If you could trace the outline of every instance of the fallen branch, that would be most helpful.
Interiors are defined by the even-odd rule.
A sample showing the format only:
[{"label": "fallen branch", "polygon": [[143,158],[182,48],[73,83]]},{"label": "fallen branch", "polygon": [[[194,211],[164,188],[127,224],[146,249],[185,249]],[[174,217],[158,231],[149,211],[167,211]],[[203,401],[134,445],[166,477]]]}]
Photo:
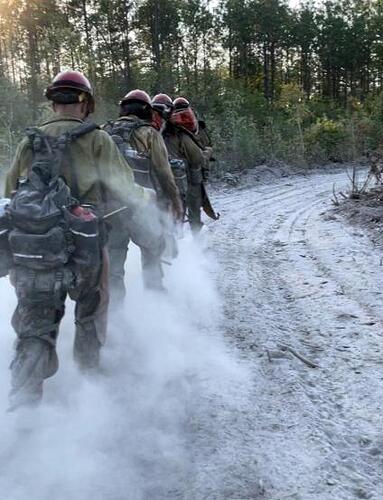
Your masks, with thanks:
[{"label": "fallen branch", "polygon": [[285,358],[286,356],[286,351],[280,351],[282,350],[275,351],[277,350],[272,350],[266,349],[266,351],[269,362],[272,362],[273,359],[278,359]]},{"label": "fallen branch", "polygon": [[279,344],[278,342],[277,346],[283,351],[288,351],[298,359],[311,368],[319,368],[319,366],[301,355],[299,353],[289,346],[284,344]]}]

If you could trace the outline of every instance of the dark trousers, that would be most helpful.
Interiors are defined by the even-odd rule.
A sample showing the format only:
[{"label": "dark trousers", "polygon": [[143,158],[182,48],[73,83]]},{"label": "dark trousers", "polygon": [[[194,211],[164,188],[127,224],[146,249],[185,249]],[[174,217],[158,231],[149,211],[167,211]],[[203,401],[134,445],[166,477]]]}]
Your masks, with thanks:
[{"label": "dark trousers", "polygon": [[[11,380],[10,403],[11,408],[38,403],[41,399],[43,390],[43,380],[55,374],[58,368],[58,359],[56,351],[56,344],[60,323],[65,311],[65,301],[69,290],[65,278],[65,272],[49,271],[32,271],[19,267],[12,271],[12,281],[15,287],[18,301],[12,320],[12,325],[17,335],[16,352],[11,365]],[[99,353],[106,336],[108,300],[108,256],[104,249],[102,268],[98,274],[98,280],[93,283],[76,298],[75,315],[75,325],[74,358],[81,370],[88,370],[97,368],[99,361]]]},{"label": "dark trousers", "polygon": [[198,232],[202,226],[201,217],[202,195],[201,184],[195,184],[189,183],[188,188],[186,199],[187,211],[188,218],[191,229],[194,232]]},{"label": "dark trousers", "polygon": [[[110,230],[108,237],[108,251],[110,259],[109,275],[110,295],[112,307],[120,305],[124,298],[126,293],[125,280],[125,266],[130,238],[127,231],[124,231],[122,227],[115,224]],[[162,282],[163,278],[163,274],[161,262],[161,257],[158,252],[154,253],[148,248],[140,247],[143,281],[145,288],[155,290],[162,290],[163,286]]]}]

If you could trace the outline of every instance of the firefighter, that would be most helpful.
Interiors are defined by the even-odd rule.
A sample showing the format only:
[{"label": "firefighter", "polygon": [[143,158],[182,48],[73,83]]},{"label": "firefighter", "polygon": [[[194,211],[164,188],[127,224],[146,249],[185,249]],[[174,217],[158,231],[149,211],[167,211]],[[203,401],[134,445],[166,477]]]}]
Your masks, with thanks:
[{"label": "firefighter", "polygon": [[195,135],[198,143],[202,149],[204,154],[205,160],[205,165],[202,171],[204,181],[207,181],[209,179],[210,171],[210,162],[214,162],[217,160],[213,156],[213,149],[211,139],[208,133],[205,120],[198,119],[198,129]]},{"label": "firefighter", "polygon": [[[32,270],[19,264],[11,272],[11,281],[15,287],[18,301],[12,321],[17,337],[16,353],[11,366],[10,408],[36,404],[41,400],[44,379],[54,375],[58,368],[58,360],[56,352],[56,341],[61,320],[64,314],[65,302],[69,287],[66,281],[66,266],[52,271]],[[65,149],[59,173],[70,186],[71,194],[76,196],[82,204],[94,206],[98,214],[103,214],[109,206],[125,206],[135,242],[156,257],[162,253],[163,237],[157,226],[150,223],[155,215],[154,209],[144,189],[135,184],[133,173],[109,135],[97,127],[90,127],[87,133],[79,137]],[[90,282],[85,284],[76,298],[74,357],[80,369],[91,372],[98,367],[101,346],[105,342],[108,301],[108,256],[104,244],[100,241],[100,256],[98,268],[92,270]],[[94,111],[95,101],[91,84],[84,75],[76,71],[65,71],[58,74],[46,90],[46,97],[52,103],[53,117],[36,130],[34,137],[43,134],[52,138],[64,138],[82,128],[87,117]],[[35,143],[26,137],[18,146],[12,166],[7,175],[5,195],[17,199],[19,177],[30,175],[31,164],[36,166]],[[44,158],[39,158],[41,167],[47,166]]]},{"label": "firefighter", "polygon": [[[174,151],[174,148],[169,150],[167,142],[168,140],[167,136],[164,136],[166,145],[168,152],[170,166],[179,191],[183,207],[183,215],[182,219],[184,220],[186,216],[186,200],[188,188],[187,177],[187,161],[179,157],[179,153]],[[152,101],[153,113],[153,126],[163,133],[165,130],[174,108],[172,100],[167,94],[161,93],[153,97]]]},{"label": "firefighter", "polygon": [[166,126],[166,123],[169,119],[174,108],[172,100],[167,94],[161,93],[153,97],[151,103],[153,110],[153,115],[152,124],[159,132],[163,133]]},{"label": "firefighter", "polygon": [[[118,120],[107,123],[104,128],[112,137],[118,145],[122,154],[133,169],[136,183],[155,192],[157,202],[165,217],[167,212],[171,211],[176,221],[182,219],[182,205],[177,187],[170,167],[166,148],[160,130],[159,116],[154,113],[150,98],[146,92],[138,89],[129,92],[120,102],[120,116]],[[112,300],[118,304],[123,298],[125,294],[124,275],[124,268],[130,237],[127,231],[123,229],[123,215],[120,220],[116,219],[112,225],[109,239],[110,265],[110,276]],[[144,285],[149,289],[158,290],[164,290],[162,281],[163,275],[160,259],[156,259],[143,248],[141,252]]]},{"label": "firefighter", "polygon": [[183,160],[186,164],[187,180],[187,188],[186,199],[187,215],[191,229],[194,234],[198,233],[203,225],[201,221],[202,193],[202,187],[203,178],[202,171],[205,166],[206,162],[203,152],[194,135],[197,131],[198,127],[198,123],[193,111],[190,106],[189,102],[183,98],[176,98],[172,104],[172,112],[169,118],[165,129],[163,133],[168,152],[171,157]]}]

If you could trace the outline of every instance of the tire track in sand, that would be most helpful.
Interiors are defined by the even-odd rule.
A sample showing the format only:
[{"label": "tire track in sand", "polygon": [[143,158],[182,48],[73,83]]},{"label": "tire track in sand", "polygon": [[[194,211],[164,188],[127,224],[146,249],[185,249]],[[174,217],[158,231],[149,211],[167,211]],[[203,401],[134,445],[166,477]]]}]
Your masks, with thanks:
[{"label": "tire track in sand", "polygon": [[[245,357],[254,363],[254,402],[257,406],[256,430],[260,448],[253,452],[258,464],[257,470],[269,489],[267,497],[272,498],[297,494],[302,498],[377,498],[382,485],[380,472],[382,463],[378,430],[382,428],[379,412],[382,392],[379,360],[376,353],[379,328],[371,324],[371,312],[360,299],[358,284],[345,291],[342,281],[338,279],[339,249],[347,249],[347,255],[360,252],[360,238],[342,232],[338,222],[326,221],[320,214],[329,205],[334,181],[347,183],[346,175],[326,174],[305,178],[294,177],[294,190],[286,196],[280,183],[274,182],[275,196],[271,195],[269,186],[264,201],[261,187],[256,194],[251,189],[234,196],[225,206],[229,208],[234,206],[239,217],[235,217],[227,210],[220,229],[216,228],[214,237],[225,242],[217,256],[228,272],[218,280],[223,287],[226,300],[226,332],[243,348]],[[321,370],[311,370],[297,360],[283,359],[269,363],[263,354],[266,345],[271,348],[282,339],[319,363]],[[371,262],[366,260],[362,269],[365,275],[371,274]],[[327,250],[325,243],[328,239],[334,243]],[[342,245],[336,245],[340,233],[343,239]],[[254,217],[255,213],[262,213],[261,221]],[[351,282],[359,283],[355,275]]]}]

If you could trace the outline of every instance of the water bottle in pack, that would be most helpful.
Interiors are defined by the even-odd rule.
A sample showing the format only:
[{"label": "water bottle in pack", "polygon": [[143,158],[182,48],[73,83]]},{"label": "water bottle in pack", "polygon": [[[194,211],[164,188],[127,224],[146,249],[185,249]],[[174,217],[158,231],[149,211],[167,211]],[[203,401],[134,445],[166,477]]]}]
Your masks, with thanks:
[{"label": "water bottle in pack", "polygon": [[146,188],[153,189],[157,191],[155,182],[153,178],[150,156],[144,153],[138,151],[131,146],[130,142],[133,132],[139,128],[144,126],[148,126],[147,123],[128,120],[123,120],[115,122],[110,122],[103,128],[111,137],[118,147],[123,156],[133,171],[135,180],[136,183]]}]

